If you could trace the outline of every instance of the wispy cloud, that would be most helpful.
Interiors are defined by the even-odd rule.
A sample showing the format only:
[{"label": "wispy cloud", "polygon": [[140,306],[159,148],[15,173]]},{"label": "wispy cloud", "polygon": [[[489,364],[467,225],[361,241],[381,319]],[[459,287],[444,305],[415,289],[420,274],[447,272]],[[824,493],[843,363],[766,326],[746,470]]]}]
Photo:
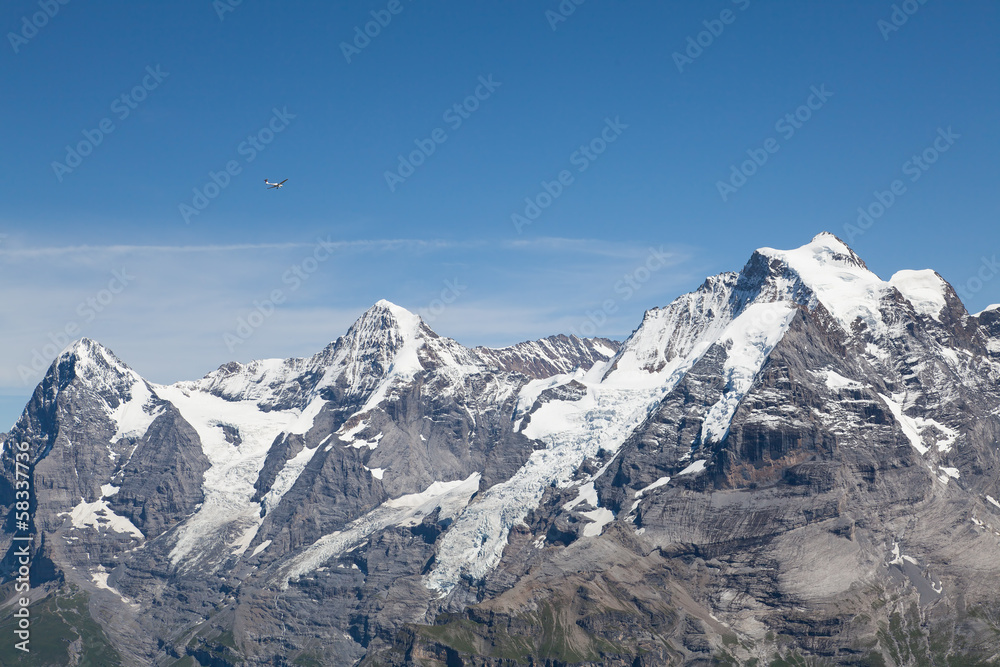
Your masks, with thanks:
[{"label": "wispy cloud", "polygon": [[[557,333],[588,332],[589,315],[613,299],[615,307],[594,335],[620,336],[634,329],[646,308],[665,304],[701,278],[692,271],[693,251],[681,248],[658,249],[664,265],[640,281],[639,289],[623,297],[619,283],[648,263],[651,250],[646,244],[563,238],[520,240],[376,239],[334,241],[324,238],[331,259],[313,263],[318,240],[307,238],[299,242],[203,245],[134,245],[18,246],[5,242],[0,248],[0,284],[4,285],[4,308],[0,315],[4,344],[0,350],[0,393],[26,397],[66,342],[85,336],[103,342],[148,379],[166,383],[198,377],[228,361],[310,355],[338,337],[371,304],[384,297],[429,318],[432,329],[467,345],[504,345]],[[227,346],[225,336],[253,316],[257,320],[251,336],[234,346]],[[453,299],[446,292],[458,281],[460,295]],[[276,294],[281,303],[269,304]]]},{"label": "wispy cloud", "polygon": [[[600,239],[584,239],[553,237],[542,237],[533,239],[515,239],[503,242],[500,246],[509,250],[537,252],[573,253],[587,255],[593,255],[611,258],[631,258],[648,251],[651,246],[631,242],[611,241]],[[691,251],[675,247],[671,247],[667,252],[678,257],[682,257]]]},{"label": "wispy cloud", "polygon": [[[624,258],[630,257],[648,248],[641,244],[603,240],[554,237],[541,237],[533,239],[512,239],[500,241],[486,240],[463,240],[398,238],[394,239],[367,239],[332,241],[325,237],[325,244],[337,250],[390,250],[413,249],[436,250],[463,248],[500,248],[511,251],[569,253]],[[299,242],[190,245],[79,245],[69,246],[13,247],[9,240],[0,250],[0,257],[24,258],[59,257],[80,254],[92,255],[97,254],[116,255],[141,254],[234,253],[269,250],[286,250],[312,247],[316,241]]]},{"label": "wispy cloud", "polygon": [[[13,248],[0,249],[0,257],[19,258],[61,257],[80,254],[91,255],[97,254],[112,255],[147,254],[236,253],[251,251],[274,250],[286,250],[311,247],[316,244],[312,242],[208,245],[91,245]],[[398,239],[377,239],[369,240],[335,241],[327,243],[336,250],[367,249],[392,250],[407,248],[438,249],[457,247],[458,243],[440,240]]]}]

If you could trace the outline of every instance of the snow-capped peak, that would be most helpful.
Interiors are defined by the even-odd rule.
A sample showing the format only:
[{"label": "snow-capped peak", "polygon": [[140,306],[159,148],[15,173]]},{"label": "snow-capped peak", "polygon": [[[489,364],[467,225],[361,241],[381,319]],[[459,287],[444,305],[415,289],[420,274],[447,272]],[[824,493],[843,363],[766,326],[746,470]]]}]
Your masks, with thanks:
[{"label": "snow-capped peak", "polygon": [[896,288],[912,305],[916,313],[940,321],[939,315],[946,305],[946,300],[945,296],[948,286],[944,279],[933,270],[902,270],[895,273],[889,280],[889,284]]},{"label": "snow-capped peak", "polygon": [[842,241],[832,234],[824,232],[818,235],[808,244],[794,250],[778,250],[771,248],[761,248],[756,252],[787,268],[790,280],[798,280],[813,294],[807,305],[814,308],[815,300],[821,303],[839,322],[846,332],[851,332],[856,321],[860,319],[872,329],[879,329],[882,324],[880,304],[889,286],[866,267],[863,261]]},{"label": "snow-capped peak", "polygon": [[372,399],[381,399],[388,388],[388,379],[398,377],[410,377],[423,369],[417,350],[425,344],[425,333],[432,334],[423,323],[420,317],[386,300],[381,300],[363,314],[349,329],[346,335],[337,341],[333,363],[326,373],[323,384],[331,383],[335,378],[340,379],[353,391],[360,392],[378,388]]},{"label": "snow-capped peak", "polygon": [[60,391],[72,382],[77,382],[82,389],[100,398],[108,417],[118,429],[111,440],[112,444],[125,436],[141,436],[159,413],[154,407],[156,397],[150,385],[110,350],[99,343],[88,338],[83,338],[69,345],[54,362],[49,371],[53,383]]},{"label": "snow-capped peak", "polygon": [[420,317],[404,308],[383,299],[377,302],[360,316],[349,329],[345,337],[359,340],[367,338],[377,343],[395,343],[398,335],[401,343],[403,338],[414,337],[420,333],[423,323]]},{"label": "snow-capped peak", "polygon": [[127,399],[131,388],[138,382],[144,382],[141,377],[111,351],[99,343],[88,338],[81,338],[65,348],[53,363],[49,370],[49,374],[57,374],[61,385],[76,377],[90,389],[100,392],[109,392],[122,395]]},{"label": "snow-capped peak", "polygon": [[59,355],[57,362],[72,361],[79,367],[86,365],[94,365],[104,367],[111,367],[127,369],[127,365],[122,361],[110,350],[98,342],[88,338],[84,337],[69,344]]},{"label": "snow-capped peak", "polygon": [[844,262],[863,269],[867,269],[865,262],[843,241],[831,232],[823,231],[818,234],[807,244],[798,249],[815,248],[820,249],[830,254],[831,259],[834,259],[839,262]]},{"label": "snow-capped peak", "polygon": [[837,319],[846,332],[852,332],[856,321],[860,318],[874,333],[885,332],[882,312],[886,305],[882,300],[895,289],[910,303],[917,314],[937,320],[946,305],[946,295],[951,289],[941,276],[932,270],[900,270],[886,282],[868,269],[864,262],[842,241],[832,234],[825,232],[816,236],[810,243],[795,250],[782,251],[769,248],[760,248],[758,253],[784,265],[812,294],[808,304],[812,308],[817,300]]},{"label": "snow-capped peak", "polygon": [[415,318],[419,320],[419,316],[400,306],[385,299],[379,299],[365,314],[373,312],[380,312],[387,311],[399,320],[406,320]]},{"label": "snow-capped peak", "polygon": [[688,367],[687,359],[701,356],[719,336],[735,315],[734,296],[739,276],[733,272],[711,277],[694,292],[681,296],[668,306],[647,311],[640,325],[625,342],[610,365],[603,379],[627,384],[631,386],[660,386],[678,370]]},{"label": "snow-capped peak", "polygon": [[403,308],[386,300],[380,300],[359,316],[344,335],[313,356],[304,358],[255,360],[247,363],[229,362],[197,381],[177,383],[179,388],[205,391],[231,401],[253,401],[266,408],[304,408],[314,400],[321,389],[336,383],[346,384],[349,394],[364,394],[371,390],[389,373],[409,369],[411,376],[419,367],[415,350],[422,346],[422,337],[433,335],[418,316]]}]

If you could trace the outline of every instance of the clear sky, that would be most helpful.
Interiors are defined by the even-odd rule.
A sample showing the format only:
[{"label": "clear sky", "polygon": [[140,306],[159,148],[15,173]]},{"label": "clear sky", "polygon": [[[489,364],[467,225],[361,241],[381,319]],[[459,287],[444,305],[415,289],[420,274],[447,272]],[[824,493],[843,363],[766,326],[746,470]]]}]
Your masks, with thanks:
[{"label": "clear sky", "polygon": [[[1000,141],[1000,6],[987,0],[903,2],[651,1],[349,2],[6,0],[0,10],[0,110],[0,281],[0,429],[11,424],[64,339],[87,336],[103,342],[143,375],[158,383],[198,377],[229,360],[308,355],[335,339],[370,305],[382,297],[422,314],[436,331],[467,344],[501,345],[560,332],[625,337],[644,312],[696,287],[708,274],[740,269],[756,246],[797,247],[824,229],[842,236],[884,279],[901,268],[934,268],[960,289],[972,313],[1000,300],[1000,277],[976,282],[999,249],[997,184]],[[264,179],[289,181],[281,190],[265,190]],[[858,227],[859,206],[874,215]]]}]

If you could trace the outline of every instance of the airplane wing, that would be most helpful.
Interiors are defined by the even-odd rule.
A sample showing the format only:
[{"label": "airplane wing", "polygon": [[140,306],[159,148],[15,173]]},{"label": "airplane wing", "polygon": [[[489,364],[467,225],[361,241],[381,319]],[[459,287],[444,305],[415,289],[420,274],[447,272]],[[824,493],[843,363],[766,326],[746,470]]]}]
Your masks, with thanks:
[{"label": "airplane wing", "polygon": [[285,179],[278,184],[281,185],[285,183],[288,179],[287,178]]}]

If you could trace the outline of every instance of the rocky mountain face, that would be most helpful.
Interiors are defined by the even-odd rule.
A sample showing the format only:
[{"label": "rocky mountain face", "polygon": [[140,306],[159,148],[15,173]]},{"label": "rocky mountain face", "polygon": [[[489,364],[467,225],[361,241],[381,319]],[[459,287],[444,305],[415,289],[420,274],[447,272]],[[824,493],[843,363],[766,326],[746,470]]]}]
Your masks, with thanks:
[{"label": "rocky mountain face", "polygon": [[[501,349],[467,348],[432,331],[416,315],[380,301],[335,342],[311,358],[226,364],[200,380],[165,386],[147,382],[105,348],[87,339],[70,346],[53,364],[3,446],[0,500],[14,516],[15,443],[28,443],[33,491],[33,586],[59,656],[31,664],[105,664],[144,665],[1000,665],[1000,307],[970,316],[950,286],[933,271],[902,271],[883,282],[838,238],[824,233],[797,250],[759,249],[740,272],[720,274],[663,308],[651,309],[626,342],[558,336]],[[13,519],[0,534],[2,599],[13,597]]]}]

